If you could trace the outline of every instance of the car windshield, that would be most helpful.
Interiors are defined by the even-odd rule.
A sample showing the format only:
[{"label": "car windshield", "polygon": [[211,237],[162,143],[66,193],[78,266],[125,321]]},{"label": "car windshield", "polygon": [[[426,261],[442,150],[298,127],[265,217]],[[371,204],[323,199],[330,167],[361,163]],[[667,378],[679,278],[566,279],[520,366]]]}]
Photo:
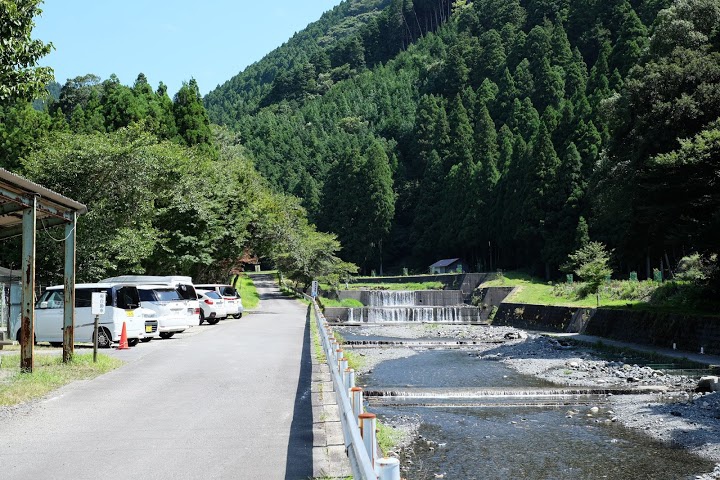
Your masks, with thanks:
[{"label": "car windshield", "polygon": [[185,300],[197,300],[197,295],[195,290],[192,285],[184,284],[179,284],[176,289],[181,298]]},{"label": "car windshield", "polygon": [[159,289],[155,290],[156,295],[160,301],[178,301],[183,300],[183,298],[178,291],[179,290],[169,288],[167,289]]},{"label": "car windshield", "polygon": [[217,292],[213,291],[207,291],[209,292],[205,292],[204,295],[209,298],[216,299],[220,299],[221,297]]},{"label": "car windshield", "polygon": [[237,291],[234,287],[230,286],[223,286],[219,288],[223,296],[238,297],[239,297],[239,295]]},{"label": "car windshield", "polygon": [[133,286],[124,286],[117,289],[116,293],[117,303],[116,307],[123,309],[134,309],[139,307],[140,301],[137,288]]}]

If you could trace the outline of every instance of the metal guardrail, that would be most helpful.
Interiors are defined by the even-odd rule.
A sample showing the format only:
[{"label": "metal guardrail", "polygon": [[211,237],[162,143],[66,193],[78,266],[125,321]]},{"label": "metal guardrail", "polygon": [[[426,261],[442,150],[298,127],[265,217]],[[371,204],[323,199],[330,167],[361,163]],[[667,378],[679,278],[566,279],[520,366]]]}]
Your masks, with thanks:
[{"label": "metal guardrail", "polygon": [[339,370],[336,352],[332,350],[331,343],[324,325],[325,319],[317,304],[312,297],[304,295],[306,299],[312,302],[319,334],[330,371],[336,396],[336,401],[341,413],[340,418],[343,430],[345,445],[354,478],[360,480],[377,480],[378,478],[367,450],[348,394],[348,389]]}]

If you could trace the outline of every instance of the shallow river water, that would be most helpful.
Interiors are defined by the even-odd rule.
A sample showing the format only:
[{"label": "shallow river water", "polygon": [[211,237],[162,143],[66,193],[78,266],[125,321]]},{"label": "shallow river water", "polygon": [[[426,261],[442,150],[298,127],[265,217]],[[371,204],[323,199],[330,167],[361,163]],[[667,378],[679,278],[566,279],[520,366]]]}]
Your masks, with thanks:
[{"label": "shallow river water", "polygon": [[[692,479],[699,474],[713,471],[714,464],[684,451],[661,444],[610,421],[612,414],[603,397],[594,398],[590,405],[587,398],[567,396],[554,406],[530,406],[514,401],[497,404],[481,402],[451,402],[432,396],[460,395],[464,392],[501,390],[516,391],[553,388],[551,383],[516,373],[499,362],[482,360],[461,350],[426,350],[411,357],[383,362],[361,380],[365,389],[404,392],[422,391],[426,397],[416,396],[409,402],[401,398],[396,400],[369,401],[368,410],[379,415],[380,420],[409,415],[419,417],[421,440],[415,442],[408,467],[403,476],[409,480],[442,478],[452,479]],[[590,406],[597,406],[599,411],[591,413]]]}]

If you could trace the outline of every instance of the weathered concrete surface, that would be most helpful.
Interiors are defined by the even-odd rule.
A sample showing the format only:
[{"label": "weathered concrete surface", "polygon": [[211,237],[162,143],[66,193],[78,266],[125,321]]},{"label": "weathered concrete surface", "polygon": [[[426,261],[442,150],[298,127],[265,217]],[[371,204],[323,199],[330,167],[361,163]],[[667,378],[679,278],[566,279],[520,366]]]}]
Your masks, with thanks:
[{"label": "weathered concrete surface", "polygon": [[511,303],[501,303],[493,321],[493,325],[503,325],[532,330],[555,332],[574,332],[621,341],[664,348],[672,348],[674,343],[677,350],[688,352],[700,352],[701,348],[705,354],[720,355],[720,317],[688,315],[660,312],[650,310],[603,308],[596,309]]},{"label": "weathered concrete surface", "polygon": [[332,478],[346,478],[352,475],[349,461],[345,449],[342,427],[333,384],[328,366],[317,362],[317,359],[313,356],[313,370],[311,391],[313,423],[313,477]]},{"label": "weathered concrete surface", "polygon": [[359,280],[363,283],[405,283],[442,282],[446,289],[457,290],[462,291],[466,303],[468,303],[473,290],[482,283],[496,278],[498,274],[491,272],[485,273],[442,274],[434,275],[406,276],[380,277],[364,277]]},{"label": "weathered concrete surface", "polygon": [[615,309],[609,309],[599,308],[586,328],[586,334],[600,336],[617,340],[669,348],[675,343],[677,349],[692,352],[700,352],[701,346],[706,354],[720,354],[720,317],[710,316],[702,316],[657,312],[649,310]]}]

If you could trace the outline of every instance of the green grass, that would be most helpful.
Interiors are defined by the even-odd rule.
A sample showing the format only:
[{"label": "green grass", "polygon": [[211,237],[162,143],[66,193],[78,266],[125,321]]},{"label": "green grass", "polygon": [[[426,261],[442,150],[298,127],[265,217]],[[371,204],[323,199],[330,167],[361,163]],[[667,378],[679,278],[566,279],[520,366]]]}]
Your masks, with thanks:
[{"label": "green grass", "polygon": [[313,350],[317,363],[326,363],[326,356],[323,349],[319,334],[319,330],[317,325],[316,316],[313,308],[309,306],[309,314],[311,335]]},{"label": "green grass", "polygon": [[377,439],[379,447],[385,457],[389,451],[394,449],[398,443],[402,440],[403,433],[391,427],[385,425],[378,421],[377,424]]},{"label": "green grass", "polygon": [[70,363],[63,365],[61,356],[51,355],[39,355],[35,356],[33,373],[20,373],[20,355],[12,355],[4,356],[0,368],[0,405],[5,406],[13,405],[41,397],[58,388],[74,381],[90,379],[122,366],[123,361],[99,353],[97,363],[93,363],[91,354],[76,354]]},{"label": "green grass", "polygon": [[258,306],[260,299],[253,281],[248,274],[240,274],[237,278],[234,286],[240,293],[242,299],[243,307],[248,310],[254,309]]},{"label": "green grass", "polygon": [[319,301],[323,307],[340,307],[355,308],[364,306],[361,302],[355,299],[349,298],[343,299],[341,301],[324,297],[320,297]]},{"label": "green grass", "polygon": [[[600,306],[604,308],[626,309],[628,308],[668,313],[696,314],[718,316],[718,305],[716,300],[707,298],[700,288],[686,282],[667,281],[661,284],[650,281],[613,280],[601,286]],[[505,286],[513,286],[518,288],[506,298],[504,302],[515,303],[563,306],[589,308],[598,306],[594,293],[583,298],[578,298],[578,293],[582,290],[583,282],[568,284],[561,282],[552,283],[518,272],[506,272],[498,278],[484,283],[480,287]]]},{"label": "green grass", "polygon": [[[499,278],[483,283],[481,287],[513,286],[518,288],[506,298],[504,302],[545,305],[552,305],[590,308],[598,306],[594,294],[581,299],[573,298],[573,296],[559,296],[554,292],[555,288],[553,284],[521,272],[505,272]],[[644,303],[640,300],[611,298],[606,294],[601,294],[600,303],[602,307],[638,305]]]},{"label": "green grass", "polygon": [[343,352],[345,356],[348,360],[348,368],[352,368],[357,372],[364,367],[366,362],[365,358],[354,352],[348,351],[347,350]]}]

